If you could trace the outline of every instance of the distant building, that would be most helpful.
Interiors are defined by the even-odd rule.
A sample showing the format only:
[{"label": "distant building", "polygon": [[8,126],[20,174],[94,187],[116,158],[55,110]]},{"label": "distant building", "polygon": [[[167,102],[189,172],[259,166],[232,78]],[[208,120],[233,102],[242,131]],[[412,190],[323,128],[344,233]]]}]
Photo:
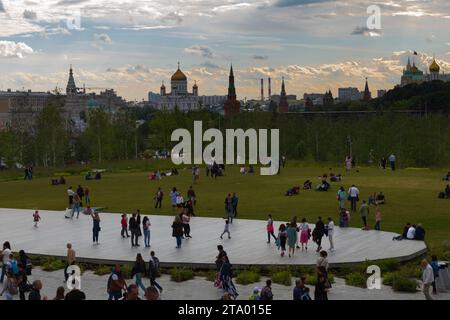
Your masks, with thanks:
[{"label": "distant building", "polygon": [[400,86],[404,86],[415,83],[418,84],[425,82],[434,81],[436,80],[441,81],[450,81],[450,74],[445,74],[444,72],[440,73],[440,67],[434,58],[433,61],[429,67],[429,74],[424,74],[423,71],[419,70],[414,61],[412,65],[411,65],[409,56],[408,58],[408,62],[406,67],[403,71],[403,76],[402,74]]},{"label": "distant building", "polygon": [[20,126],[27,127],[25,126],[31,127],[31,121],[45,106],[51,94],[50,92],[34,92],[30,90],[26,91],[13,91],[9,89],[6,91],[0,91],[0,131],[10,127],[15,128]]},{"label": "distant building", "polygon": [[377,91],[377,98],[381,98],[382,97],[386,94],[387,91],[382,89],[378,90]]},{"label": "distant building", "polygon": [[334,99],[331,90],[330,90],[324,94],[323,103],[324,106],[330,106],[334,105]]},{"label": "distant building", "polygon": [[308,99],[308,104],[312,104],[312,106],[323,106],[324,104],[324,100],[325,94],[313,93],[307,94],[309,93],[305,93],[303,97],[305,102],[305,104]]},{"label": "distant building", "polygon": [[361,94],[357,88],[349,87],[347,88],[338,88],[338,97],[340,102],[346,102],[353,101],[357,101],[361,99]]},{"label": "distant building", "polygon": [[227,98],[224,104],[224,108],[225,116],[231,116],[240,112],[241,105],[239,101],[237,99],[235,86],[234,81],[233,66],[232,68],[232,64],[230,68],[229,80],[228,93]]}]

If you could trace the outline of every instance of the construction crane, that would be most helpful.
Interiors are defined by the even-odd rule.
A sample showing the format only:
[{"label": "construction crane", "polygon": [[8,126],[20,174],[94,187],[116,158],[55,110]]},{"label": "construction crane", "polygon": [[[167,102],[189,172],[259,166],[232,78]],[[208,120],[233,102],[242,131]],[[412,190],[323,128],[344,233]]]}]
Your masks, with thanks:
[{"label": "construction crane", "polygon": [[102,87],[86,87],[84,84],[82,88],[78,88],[80,89],[84,92],[82,93],[86,93],[86,90],[92,91],[93,90],[108,90],[112,88]]}]

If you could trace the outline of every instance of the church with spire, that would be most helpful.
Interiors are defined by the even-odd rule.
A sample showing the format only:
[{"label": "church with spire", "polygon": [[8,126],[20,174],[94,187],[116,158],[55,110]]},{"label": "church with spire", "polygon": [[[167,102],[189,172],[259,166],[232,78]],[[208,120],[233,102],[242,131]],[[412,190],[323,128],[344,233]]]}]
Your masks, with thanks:
[{"label": "church with spire", "polygon": [[289,111],[289,107],[286,92],[285,87],[284,76],[282,79],[282,84],[281,88],[280,99],[278,107],[278,112],[281,113],[285,113]]},{"label": "church with spire", "polygon": [[416,65],[414,59],[411,65],[411,60],[408,56],[408,61],[406,66],[403,70],[403,74],[401,78],[400,86],[402,87],[413,83],[418,84],[425,82],[436,81],[436,80],[441,81],[450,81],[450,74],[445,74],[443,70],[441,73],[441,68],[438,64],[434,58],[428,69],[430,71],[425,73],[419,69]]},{"label": "church with spire", "polygon": [[233,66],[231,64],[229,76],[229,80],[228,93],[226,101],[224,103],[224,108],[225,116],[228,117],[239,113],[240,111],[241,105],[239,101],[238,99],[237,101],[236,91],[235,87],[234,80]]}]

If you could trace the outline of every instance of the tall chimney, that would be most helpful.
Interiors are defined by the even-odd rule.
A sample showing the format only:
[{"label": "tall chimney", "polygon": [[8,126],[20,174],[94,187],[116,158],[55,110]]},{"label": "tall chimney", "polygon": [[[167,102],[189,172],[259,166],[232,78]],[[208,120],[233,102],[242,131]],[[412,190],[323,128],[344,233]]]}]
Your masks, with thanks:
[{"label": "tall chimney", "polygon": [[262,77],[261,80],[261,101],[264,101],[264,81]]},{"label": "tall chimney", "polygon": [[271,79],[269,76],[268,81],[268,98],[270,101],[271,97]]}]

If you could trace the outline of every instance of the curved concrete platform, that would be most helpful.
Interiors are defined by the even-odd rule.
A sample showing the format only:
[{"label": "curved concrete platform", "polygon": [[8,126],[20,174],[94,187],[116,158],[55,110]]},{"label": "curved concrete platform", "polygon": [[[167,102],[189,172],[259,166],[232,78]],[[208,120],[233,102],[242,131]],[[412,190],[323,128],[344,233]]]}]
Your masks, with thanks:
[{"label": "curved concrete platform", "polygon": [[[310,242],[308,251],[297,250],[293,258],[281,257],[273,242],[267,244],[266,221],[237,219],[231,226],[231,240],[225,235],[223,241],[219,237],[223,230],[224,220],[220,218],[209,218],[195,217],[191,219],[191,231],[192,239],[183,240],[182,249],[176,249],[171,227],[173,217],[150,215],[151,227],[151,248],[143,248],[143,236],[139,241],[142,246],[132,249],[130,239],[123,239],[120,235],[120,215],[116,214],[101,213],[101,229],[98,245],[92,245],[92,219],[88,216],[80,215],[80,219],[65,219],[62,211],[50,211],[40,210],[41,220],[38,228],[33,227],[32,210],[16,209],[0,209],[0,242],[10,241],[14,252],[23,249],[28,253],[63,257],[66,253],[65,243],[71,242],[75,248],[79,262],[91,262],[106,263],[134,261],[137,253],[141,253],[147,262],[151,250],[155,251],[163,266],[213,267],[217,251],[216,246],[222,243],[234,266],[254,265],[314,265],[318,257],[315,244]],[[335,228],[335,251],[329,253],[329,262],[334,266],[356,263],[368,260],[395,258],[406,260],[419,256],[427,250],[424,241],[391,241],[395,233],[379,231],[364,231],[354,228]],[[322,241],[325,251],[329,248],[328,238],[324,237]],[[275,227],[278,228],[280,222],[275,222]]]}]

